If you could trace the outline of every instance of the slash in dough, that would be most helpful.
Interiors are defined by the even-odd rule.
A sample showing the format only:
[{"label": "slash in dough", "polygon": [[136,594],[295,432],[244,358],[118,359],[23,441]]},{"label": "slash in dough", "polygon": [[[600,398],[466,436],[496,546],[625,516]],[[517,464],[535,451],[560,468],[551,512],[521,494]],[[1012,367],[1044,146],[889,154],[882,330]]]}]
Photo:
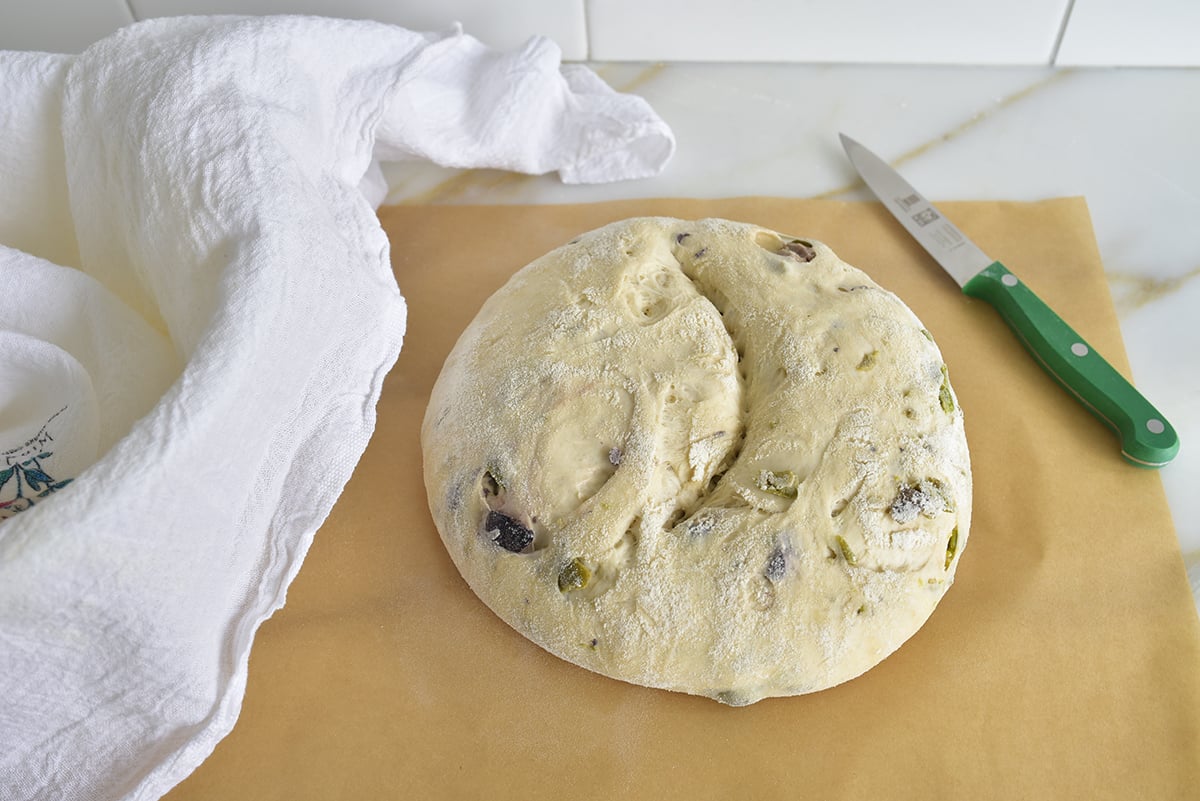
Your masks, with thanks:
[{"label": "slash in dough", "polygon": [[499,617],[544,649],[590,670],[636,684],[706,696],[731,705],[817,691],[854,678],[880,662],[920,629],[948,588],[967,540],[971,508],[970,465],[962,418],[941,354],[927,331],[905,304],[819,242],[795,239],[754,225],[717,219],[634,218],[592,231],[529,264],[488,300],[450,353],[433,390],[421,433],[430,509],[447,550],[470,587]]}]

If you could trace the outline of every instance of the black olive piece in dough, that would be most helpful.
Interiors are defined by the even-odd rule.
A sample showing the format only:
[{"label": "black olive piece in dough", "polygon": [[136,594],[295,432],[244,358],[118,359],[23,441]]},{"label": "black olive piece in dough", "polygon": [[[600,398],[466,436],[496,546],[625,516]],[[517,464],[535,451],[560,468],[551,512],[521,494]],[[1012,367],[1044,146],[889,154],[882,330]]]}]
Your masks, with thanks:
[{"label": "black olive piece in dough", "polygon": [[490,510],[485,520],[484,528],[489,534],[493,534],[492,541],[508,551],[515,553],[520,553],[533,541],[534,535],[532,531],[513,518],[500,512]]}]

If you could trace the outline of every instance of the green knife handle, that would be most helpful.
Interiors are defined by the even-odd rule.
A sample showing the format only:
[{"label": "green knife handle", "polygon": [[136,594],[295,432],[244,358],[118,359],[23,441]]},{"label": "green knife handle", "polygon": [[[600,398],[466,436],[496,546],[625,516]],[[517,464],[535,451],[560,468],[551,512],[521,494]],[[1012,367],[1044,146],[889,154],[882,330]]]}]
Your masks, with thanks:
[{"label": "green knife handle", "polygon": [[1147,468],[1158,468],[1170,462],[1178,452],[1179,442],[1173,427],[1135,388],[1020,280],[997,261],[974,276],[963,286],[963,293],[990,303],[1047,372],[1073,394],[1081,403],[1120,435],[1123,458],[1132,464]]}]

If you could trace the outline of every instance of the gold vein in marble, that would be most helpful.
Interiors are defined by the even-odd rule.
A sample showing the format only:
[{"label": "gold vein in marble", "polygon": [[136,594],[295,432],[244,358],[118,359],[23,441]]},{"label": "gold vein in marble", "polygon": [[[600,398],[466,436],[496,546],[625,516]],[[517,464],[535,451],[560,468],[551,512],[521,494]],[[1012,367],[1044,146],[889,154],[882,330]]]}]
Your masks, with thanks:
[{"label": "gold vein in marble", "polygon": [[[1002,98],[993,105],[977,113],[953,128],[905,152],[889,162],[890,166],[896,168],[925,154],[936,146],[952,141],[991,117],[997,112],[1013,106],[1036,92],[1061,80],[1074,73],[1073,69],[1059,69],[1053,71],[1047,76]],[[832,199],[865,186],[860,177],[849,184],[812,196],[815,199]]]},{"label": "gold vein in marble", "polygon": [[640,71],[629,81],[619,86],[613,87],[618,91],[624,93],[630,93],[646,84],[658,76],[667,66],[664,62],[659,62],[649,65]]},{"label": "gold vein in marble", "polygon": [[1135,275],[1118,271],[1106,271],[1106,277],[1111,284],[1122,289],[1115,299],[1118,313],[1122,315],[1134,312],[1178,290],[1187,283],[1200,276],[1200,264],[1184,273],[1169,278]]}]

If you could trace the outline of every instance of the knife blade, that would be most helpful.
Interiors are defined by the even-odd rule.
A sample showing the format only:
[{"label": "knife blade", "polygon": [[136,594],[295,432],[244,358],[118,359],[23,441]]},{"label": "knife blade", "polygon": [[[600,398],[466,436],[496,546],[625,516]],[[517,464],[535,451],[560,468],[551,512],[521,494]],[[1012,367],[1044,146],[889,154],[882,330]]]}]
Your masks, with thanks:
[{"label": "knife blade", "polygon": [[1143,468],[1161,468],[1177,455],[1180,443],[1172,425],[1144,396],[1025,284],[999,261],[988,256],[889,165],[851,137],[839,134],[848,158],[866,184],[884,206],[960,286],[964,294],[990,303],[1040,365],[1087,409],[1116,432],[1120,440],[1122,457],[1129,463]]}]

